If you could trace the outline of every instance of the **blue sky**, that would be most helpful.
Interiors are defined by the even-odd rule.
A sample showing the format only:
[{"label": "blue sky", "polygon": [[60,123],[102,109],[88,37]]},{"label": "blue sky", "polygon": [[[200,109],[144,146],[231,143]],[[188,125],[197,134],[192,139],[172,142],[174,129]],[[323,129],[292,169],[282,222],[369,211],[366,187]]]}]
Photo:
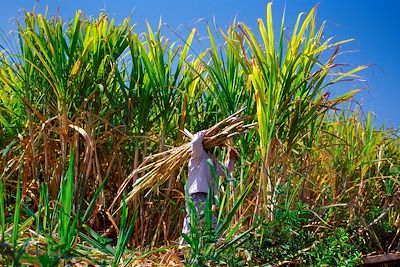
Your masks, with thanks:
[{"label": "blue sky", "polygon": [[[394,0],[377,1],[373,0],[286,0],[274,0],[273,5],[274,18],[279,21],[286,3],[286,26],[291,27],[299,12],[306,12],[313,6],[318,4],[317,18],[319,22],[327,21],[325,37],[334,37],[337,41],[350,38],[356,39],[351,44],[345,45],[342,51],[346,53],[338,60],[342,63],[347,63],[355,66],[367,64],[369,68],[361,73],[366,82],[359,84],[341,84],[346,89],[365,87],[356,100],[361,103],[365,112],[370,111],[376,113],[376,125],[399,128],[400,124],[400,72],[399,68],[400,58],[400,34],[399,23],[400,1]],[[189,28],[195,27],[204,30],[206,21],[212,24],[214,17],[219,28],[227,28],[235,18],[256,29],[257,18],[265,18],[265,9],[267,1],[255,0],[198,0],[194,1],[184,0],[93,0],[52,0],[26,1],[4,1],[0,10],[0,27],[3,31],[8,32],[16,27],[11,18],[20,16],[20,10],[31,11],[36,2],[38,11],[43,11],[48,5],[50,15],[56,14],[62,16],[66,20],[72,18],[75,10],[80,9],[88,16],[97,16],[103,9],[118,22],[122,21],[125,17],[132,16],[132,21],[137,24],[138,33],[144,29],[145,20],[149,21],[151,25],[156,26],[160,17],[172,29],[176,30],[185,37]]]}]

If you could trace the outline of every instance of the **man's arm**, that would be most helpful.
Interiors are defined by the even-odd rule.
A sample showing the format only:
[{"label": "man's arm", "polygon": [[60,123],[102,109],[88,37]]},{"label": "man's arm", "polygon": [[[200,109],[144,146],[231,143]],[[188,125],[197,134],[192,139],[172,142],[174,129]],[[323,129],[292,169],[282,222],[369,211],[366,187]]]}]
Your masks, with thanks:
[{"label": "man's arm", "polygon": [[236,161],[238,157],[238,153],[236,149],[232,149],[230,147],[227,156],[228,157],[226,161],[225,160],[225,165],[220,162],[214,157],[213,160],[215,168],[216,171],[219,176],[223,178],[226,178],[226,171],[231,177],[234,167],[235,161]]},{"label": "man's arm", "polygon": [[235,149],[237,148],[229,148],[228,154],[228,158],[225,163],[225,165],[227,169],[229,174],[232,176],[232,174],[235,162],[237,160],[239,155],[237,150]]},{"label": "man's arm", "polygon": [[204,139],[205,134],[205,130],[203,130],[201,131],[196,133],[193,138],[191,143],[192,145],[192,150],[191,157],[194,159],[200,159],[203,154],[204,152],[205,154],[204,148],[202,143]]}]

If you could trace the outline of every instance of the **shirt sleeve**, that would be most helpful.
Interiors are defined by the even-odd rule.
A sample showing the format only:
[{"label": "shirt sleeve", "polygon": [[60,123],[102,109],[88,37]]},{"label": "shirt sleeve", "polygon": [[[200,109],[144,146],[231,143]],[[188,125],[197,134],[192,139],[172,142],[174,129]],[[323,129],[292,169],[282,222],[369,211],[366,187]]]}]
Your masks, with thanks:
[{"label": "shirt sleeve", "polygon": [[192,147],[192,152],[191,157],[194,159],[200,159],[205,152],[202,142],[203,142],[205,134],[205,131],[201,131],[197,133],[196,133],[193,138],[191,143]]}]

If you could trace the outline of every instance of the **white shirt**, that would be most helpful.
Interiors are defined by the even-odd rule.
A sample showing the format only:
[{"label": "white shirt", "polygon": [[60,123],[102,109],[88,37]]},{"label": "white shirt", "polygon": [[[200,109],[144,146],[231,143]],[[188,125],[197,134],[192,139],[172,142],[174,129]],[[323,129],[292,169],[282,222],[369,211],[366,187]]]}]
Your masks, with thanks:
[{"label": "white shirt", "polygon": [[[202,142],[203,142],[205,131],[200,131],[194,135],[194,137],[191,143],[191,149],[192,147],[191,156],[188,166],[189,169],[187,181],[188,191],[189,194],[200,193],[208,193],[210,186],[212,186],[213,194],[216,194],[218,191],[216,182],[213,177],[212,173],[210,169],[210,163],[215,169],[216,173],[220,176],[224,177],[225,175],[224,168],[221,163],[213,161],[204,149]],[[228,173],[232,173],[234,162],[230,159],[226,164]]]}]

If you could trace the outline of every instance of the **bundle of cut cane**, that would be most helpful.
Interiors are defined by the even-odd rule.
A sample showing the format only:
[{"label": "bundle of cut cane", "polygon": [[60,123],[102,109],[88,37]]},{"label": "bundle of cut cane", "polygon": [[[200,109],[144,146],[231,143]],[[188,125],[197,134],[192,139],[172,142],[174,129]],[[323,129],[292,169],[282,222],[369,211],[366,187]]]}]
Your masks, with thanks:
[{"label": "bundle of cut cane", "polygon": [[[157,188],[170,178],[177,174],[177,171],[183,167],[186,161],[190,159],[191,151],[191,143],[187,143],[179,147],[147,157],[142,164],[131,173],[124,182],[119,189],[116,197],[110,207],[109,210],[113,207],[120,196],[127,186],[136,175],[143,173],[145,174],[137,179],[133,187],[126,200],[127,201],[131,200],[135,195],[144,190],[151,187],[151,191]],[[255,127],[256,123],[244,125],[244,121],[250,118],[246,117],[236,117],[244,110],[240,108],[240,110],[216,124],[212,127],[206,130],[203,145],[206,150],[211,149],[216,146],[222,145],[228,140],[235,136],[242,134]],[[190,139],[192,136],[187,130],[185,133]]]}]

